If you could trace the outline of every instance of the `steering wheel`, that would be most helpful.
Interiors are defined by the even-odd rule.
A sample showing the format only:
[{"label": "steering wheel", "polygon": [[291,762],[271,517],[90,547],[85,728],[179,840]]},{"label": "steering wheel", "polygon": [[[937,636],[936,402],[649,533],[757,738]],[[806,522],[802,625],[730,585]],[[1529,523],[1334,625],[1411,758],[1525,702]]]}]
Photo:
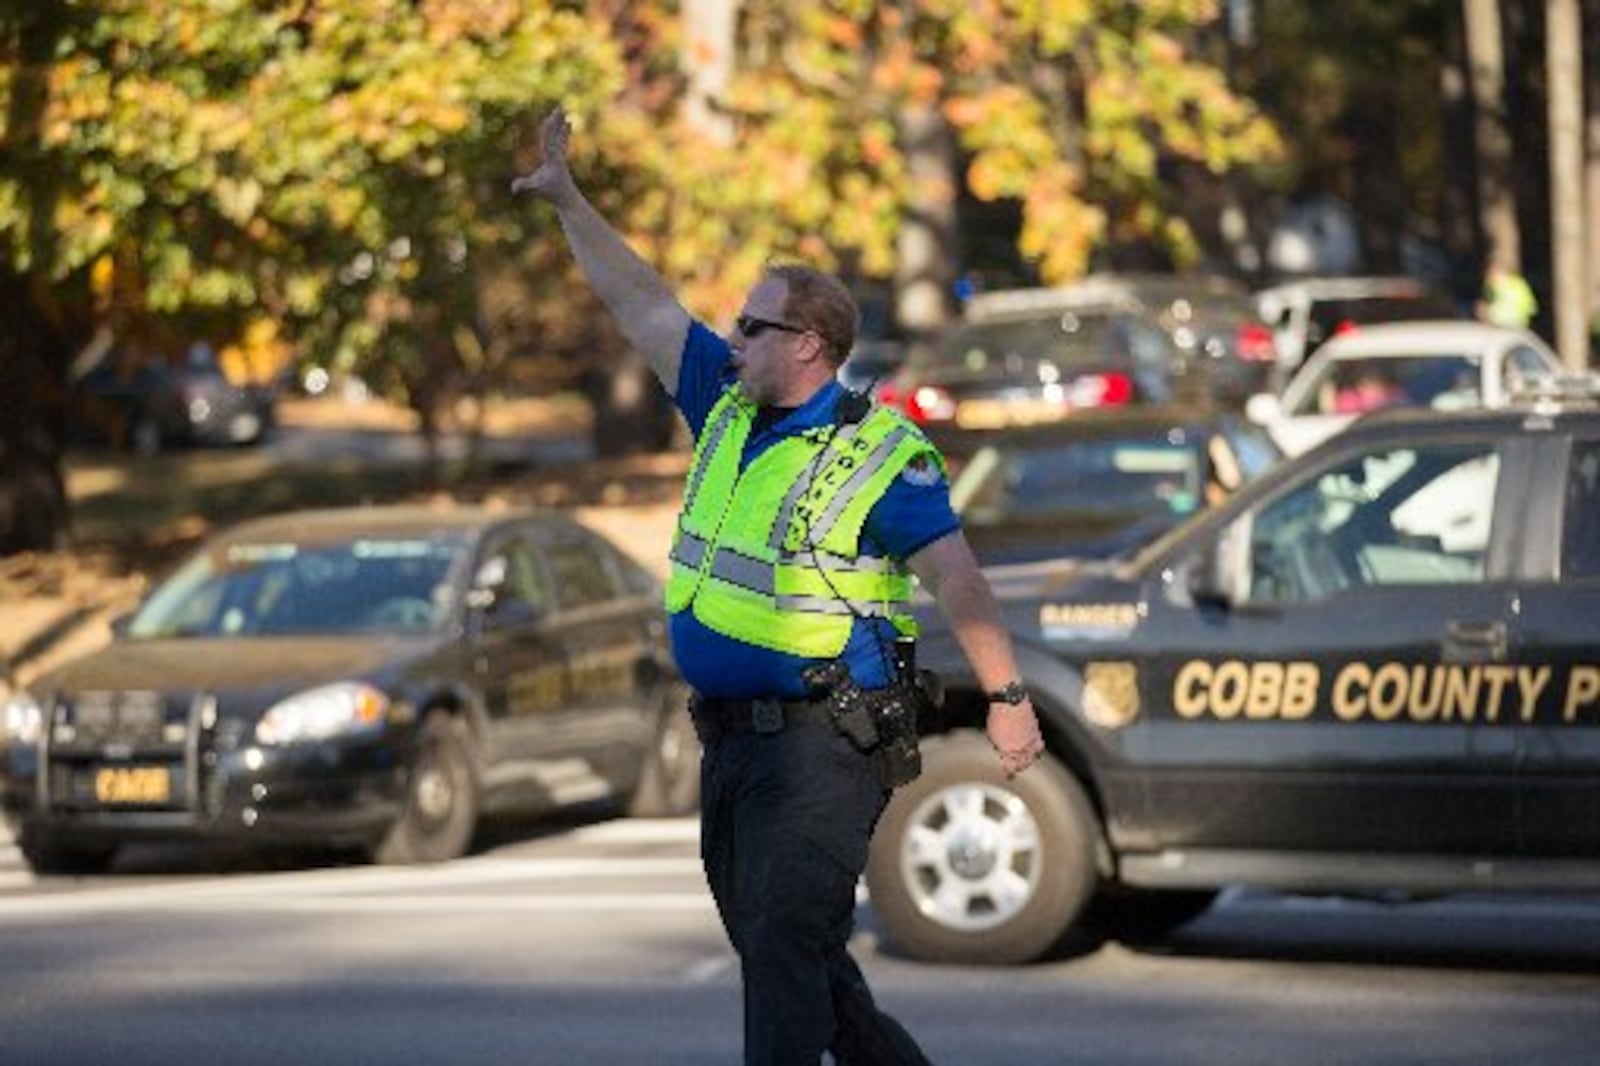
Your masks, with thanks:
[{"label": "steering wheel", "polygon": [[427,600],[416,597],[395,597],[384,601],[368,614],[367,622],[375,628],[414,629],[426,629],[432,625],[434,612],[432,604]]}]

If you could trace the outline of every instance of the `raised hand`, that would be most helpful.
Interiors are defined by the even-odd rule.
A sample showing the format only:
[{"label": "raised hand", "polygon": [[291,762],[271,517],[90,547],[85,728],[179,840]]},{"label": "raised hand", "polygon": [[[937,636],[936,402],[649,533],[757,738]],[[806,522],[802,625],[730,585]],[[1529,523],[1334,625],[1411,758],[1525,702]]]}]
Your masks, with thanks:
[{"label": "raised hand", "polygon": [[515,194],[529,192],[556,203],[577,191],[568,164],[568,147],[572,128],[563,108],[556,106],[545,119],[541,127],[541,145],[542,161],[536,169],[529,173],[518,177],[512,182],[511,191]]}]

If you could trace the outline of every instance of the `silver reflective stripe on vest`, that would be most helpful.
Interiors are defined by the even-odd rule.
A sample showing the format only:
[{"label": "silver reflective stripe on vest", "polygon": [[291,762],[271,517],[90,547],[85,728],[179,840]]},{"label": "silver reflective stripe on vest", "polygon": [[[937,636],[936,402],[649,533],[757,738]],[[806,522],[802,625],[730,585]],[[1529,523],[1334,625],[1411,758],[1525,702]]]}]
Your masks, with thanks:
[{"label": "silver reflective stripe on vest", "polygon": [[[716,549],[709,572],[712,577],[764,595],[772,595],[776,588],[775,568],[772,564],[748,557],[726,547]],[[685,532],[671,553],[671,562],[697,571],[705,560],[709,545],[706,540]]]},{"label": "silver reflective stripe on vest", "polygon": [[692,533],[680,529],[680,537],[671,552],[670,561],[697,571],[705,559],[709,546],[708,542]]},{"label": "silver reflective stripe on vest", "polygon": [[795,479],[778,511],[769,535],[768,546],[774,550],[781,550],[795,510],[802,496],[811,490],[819,473],[831,464],[831,460],[824,462],[830,450],[843,454],[844,448],[835,446],[847,444],[860,432],[863,422],[854,422],[838,428],[829,438],[807,469],[807,476]]},{"label": "silver reflective stripe on vest", "polygon": [[711,576],[739,587],[765,595],[773,595],[776,590],[776,577],[773,565],[738,553],[726,547],[719,547],[716,552],[710,571]]},{"label": "silver reflective stripe on vest", "polygon": [[726,403],[718,419],[709,429],[700,452],[701,461],[696,464],[685,492],[681,510],[684,515],[691,514],[693,506],[707,471],[723,439],[741,410],[737,399]]},{"label": "silver reflective stripe on vest", "polygon": [[862,486],[887,463],[901,442],[911,431],[902,424],[890,433],[861,464],[848,480],[835,493],[827,506],[809,530],[808,541],[813,544],[825,539],[831,528]]},{"label": "silver reflective stripe on vest", "polygon": [[777,596],[775,605],[781,610],[830,615],[853,615],[857,617],[888,617],[891,612],[889,605],[875,601],[853,601],[835,598],[795,595]]},{"label": "silver reflective stripe on vest", "polygon": [[877,574],[900,574],[901,568],[889,559],[871,556],[845,557],[822,551],[810,552],[786,553],[780,556],[780,564],[806,568],[823,568],[827,570]]}]

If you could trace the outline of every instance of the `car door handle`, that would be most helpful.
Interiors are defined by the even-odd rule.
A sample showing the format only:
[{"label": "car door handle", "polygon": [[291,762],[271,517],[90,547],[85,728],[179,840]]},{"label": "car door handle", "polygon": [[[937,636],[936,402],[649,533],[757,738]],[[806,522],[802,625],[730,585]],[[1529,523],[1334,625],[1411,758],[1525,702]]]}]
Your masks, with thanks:
[{"label": "car door handle", "polygon": [[1443,657],[1445,662],[1499,662],[1506,658],[1508,645],[1506,624],[1499,621],[1452,621],[1447,624]]}]

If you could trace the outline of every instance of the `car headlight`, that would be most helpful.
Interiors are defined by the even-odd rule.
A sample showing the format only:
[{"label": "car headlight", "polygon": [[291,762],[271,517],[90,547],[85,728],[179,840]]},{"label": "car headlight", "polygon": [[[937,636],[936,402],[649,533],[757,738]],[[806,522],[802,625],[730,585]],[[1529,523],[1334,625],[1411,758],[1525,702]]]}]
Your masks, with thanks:
[{"label": "car headlight", "polygon": [[43,734],[44,712],[38,701],[25,691],[19,691],[6,698],[0,716],[0,746],[33,746],[39,742]]},{"label": "car headlight", "polygon": [[343,682],[320,687],[299,693],[274,705],[261,717],[255,732],[257,742],[266,745],[281,745],[374,731],[382,727],[390,704],[388,696],[373,686],[356,682]]}]

